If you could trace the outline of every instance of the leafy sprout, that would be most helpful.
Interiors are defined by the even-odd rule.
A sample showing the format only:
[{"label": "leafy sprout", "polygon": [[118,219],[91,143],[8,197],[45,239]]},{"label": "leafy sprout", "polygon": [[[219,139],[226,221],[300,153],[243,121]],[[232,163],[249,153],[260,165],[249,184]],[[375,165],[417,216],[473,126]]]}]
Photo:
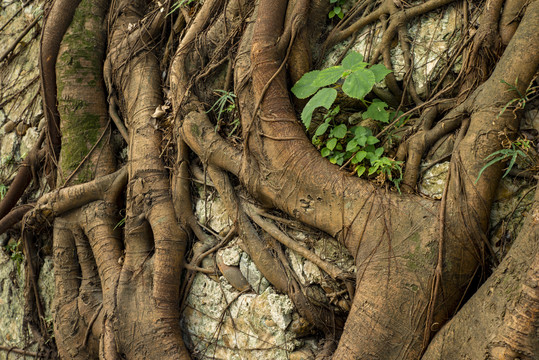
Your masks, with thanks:
[{"label": "leafy sprout", "polygon": [[[402,174],[402,163],[383,156],[384,148],[375,146],[380,142],[378,138],[374,136],[371,129],[358,125],[350,127],[343,123],[338,123],[335,119],[340,111],[340,107],[334,103],[340,90],[349,97],[358,99],[365,105],[366,109],[361,115],[364,120],[371,119],[383,124],[387,124],[394,113],[385,102],[379,99],[368,100],[364,97],[370,93],[375,84],[382,81],[391,71],[381,64],[371,65],[363,61],[363,55],[352,51],[345,57],[340,65],[306,73],[291,89],[295,96],[302,99],[310,97],[301,114],[301,119],[306,128],[310,128],[314,111],[321,107],[327,110],[322,123],[317,126],[312,141],[320,150],[322,156],[327,158],[331,163],[343,166],[351,163],[357,176],[379,174],[393,182],[398,190]],[[395,172],[399,176],[392,176]]]}]

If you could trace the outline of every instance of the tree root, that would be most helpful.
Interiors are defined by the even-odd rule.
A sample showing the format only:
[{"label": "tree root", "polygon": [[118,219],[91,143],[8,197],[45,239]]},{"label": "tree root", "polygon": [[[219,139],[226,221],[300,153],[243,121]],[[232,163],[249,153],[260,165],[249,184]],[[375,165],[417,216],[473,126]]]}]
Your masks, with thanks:
[{"label": "tree root", "polygon": [[[449,112],[434,128],[426,130],[422,130],[400,145],[396,156],[397,160],[406,160],[406,168],[403,176],[402,187],[403,191],[410,192],[414,191],[420,171],[420,166],[423,155],[436,141],[445,135],[453,131],[461,124],[462,120],[466,113],[466,108],[464,104]],[[423,128],[426,129],[433,120],[438,112],[437,106],[427,110],[423,118]]]}]

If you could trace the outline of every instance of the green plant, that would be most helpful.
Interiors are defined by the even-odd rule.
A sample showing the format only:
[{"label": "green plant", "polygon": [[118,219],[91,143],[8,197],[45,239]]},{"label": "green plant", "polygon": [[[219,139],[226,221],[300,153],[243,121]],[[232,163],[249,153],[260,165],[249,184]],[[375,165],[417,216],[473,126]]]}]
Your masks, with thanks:
[{"label": "green plant", "polygon": [[518,93],[519,97],[513,99],[508,102],[502,109],[498,115],[498,117],[502,115],[507,109],[509,107],[514,104],[515,108],[514,111],[525,108],[526,104],[535,97],[535,96],[539,91],[539,86],[533,86],[535,79],[531,81],[526,90],[525,94],[522,94],[517,87],[518,83],[518,78],[515,82],[515,85],[511,85],[504,80],[499,81],[509,87],[508,91],[512,91]]},{"label": "green plant", "polygon": [[[225,113],[232,113],[236,110],[235,95],[233,92],[229,92],[222,90],[215,90],[215,93],[221,95],[218,99],[213,105],[206,113],[213,111],[217,114],[217,122],[215,130],[217,131],[220,127],[222,118]],[[233,128],[228,132],[227,136],[232,136],[238,128],[240,124],[239,119],[235,118],[230,124]]]},{"label": "green plant", "polygon": [[24,259],[24,255],[22,251],[20,250],[21,246],[21,242],[19,239],[16,243],[11,241],[5,246],[6,250],[10,255],[11,260],[15,262],[16,263],[18,272],[20,273],[21,265]]},{"label": "green plant", "polygon": [[531,141],[526,139],[520,139],[520,138],[510,143],[509,148],[501,149],[490,154],[484,160],[492,159],[486,164],[482,167],[475,182],[476,184],[484,171],[486,169],[497,162],[501,161],[510,160],[506,170],[502,177],[507,176],[513,167],[518,157],[520,157],[525,160],[529,160],[528,152],[531,147]]},{"label": "green plant", "polygon": [[7,192],[8,188],[5,184],[0,184],[0,200],[4,198]]},{"label": "green plant", "polygon": [[338,16],[341,20],[344,16],[344,12],[342,8],[343,5],[345,4],[346,0],[330,0],[330,4],[334,4],[332,10],[327,14],[330,19],[336,16]]},{"label": "green plant", "polygon": [[181,7],[185,7],[190,5],[197,0],[179,0],[175,2],[170,11],[168,15],[170,15]]},{"label": "green plant", "polygon": [[365,105],[366,109],[360,116],[364,119],[373,119],[380,123],[388,123],[394,112],[388,109],[388,105],[379,99],[366,100],[365,96],[370,92],[375,84],[383,80],[390,71],[382,65],[378,64],[368,67],[369,63],[363,62],[363,56],[353,51],[344,58],[341,65],[306,73],[291,89],[296,96],[302,99],[312,96],[305,106],[301,114],[301,119],[308,130],[311,125],[313,112],[321,106],[327,110],[322,123],[317,126],[312,141],[320,150],[323,157],[327,157],[329,161],[340,166],[350,163],[357,176],[379,174],[392,181],[398,189],[402,176],[402,163],[383,156],[384,148],[374,146],[380,142],[373,134],[370,128],[357,125],[349,127],[345,124],[336,122],[335,118],[340,111],[340,106],[333,106],[340,88],[348,96],[358,99]]},{"label": "green plant", "polygon": [[[501,161],[510,160],[507,169],[502,177],[508,175],[519,157],[526,161],[530,159],[528,152],[531,146],[531,141],[526,139],[520,138],[514,141],[506,141],[509,145],[505,148],[494,152],[486,157],[484,160],[492,159],[481,168],[475,183],[477,183],[485,169],[497,162]],[[517,93],[518,97],[511,100],[503,107],[497,117],[498,117],[505,113],[510,106],[514,106],[513,112],[520,109],[524,109],[527,103],[535,98],[539,92],[539,86],[532,86],[535,82],[535,77],[528,86],[524,94],[521,93],[517,86],[518,84],[518,80],[517,78],[514,85],[510,84],[503,80],[499,81],[508,86],[508,91],[512,91]]]},{"label": "green plant", "polygon": [[120,216],[122,216],[121,220],[117,223],[113,229],[114,230],[125,225],[126,219],[125,209],[121,209],[119,212]]},{"label": "green plant", "polygon": [[7,166],[13,165],[15,164],[15,160],[13,156],[11,155],[7,155],[3,157],[2,156],[1,163],[2,165]]}]

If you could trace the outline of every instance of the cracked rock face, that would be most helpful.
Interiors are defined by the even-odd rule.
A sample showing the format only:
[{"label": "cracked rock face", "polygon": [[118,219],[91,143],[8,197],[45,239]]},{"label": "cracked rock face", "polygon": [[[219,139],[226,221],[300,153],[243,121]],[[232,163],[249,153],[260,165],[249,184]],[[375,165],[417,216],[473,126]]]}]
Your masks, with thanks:
[{"label": "cracked rock face", "polygon": [[[428,94],[430,85],[446,68],[449,62],[449,58],[455,52],[460,36],[461,19],[457,7],[451,5],[444,9],[432,12],[411,20],[407,25],[408,33],[413,34],[414,43],[410,44],[411,56],[414,61],[412,76],[418,95],[422,97]],[[381,41],[383,31],[380,23],[366,27],[359,32],[356,40],[349,49],[365,56],[370,51],[370,55]],[[391,60],[395,77],[400,82],[406,75],[404,56],[400,46],[392,46],[390,50]],[[336,65],[336,61],[349,44],[348,40],[335,46],[326,58],[323,68]],[[453,73],[458,73],[462,61],[458,59],[452,66]]]}]

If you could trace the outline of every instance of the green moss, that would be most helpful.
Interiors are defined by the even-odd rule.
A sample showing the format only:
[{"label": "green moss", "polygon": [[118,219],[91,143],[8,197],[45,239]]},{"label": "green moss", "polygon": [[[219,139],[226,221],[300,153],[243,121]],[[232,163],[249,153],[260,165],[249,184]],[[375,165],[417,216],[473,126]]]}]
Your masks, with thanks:
[{"label": "green moss", "polygon": [[[95,14],[96,10],[89,0],[83,0],[77,9],[72,22],[62,41],[62,52],[58,58],[57,65],[57,82],[58,108],[61,119],[62,142],[61,159],[61,170],[65,177],[78,167],[81,162],[98,139],[102,131],[100,117],[92,110],[96,108],[92,100],[95,96],[96,86],[102,78],[102,41],[103,37],[100,18]],[[93,170],[95,166],[88,161],[79,172],[75,181],[82,182],[90,180],[94,177]]]}]

